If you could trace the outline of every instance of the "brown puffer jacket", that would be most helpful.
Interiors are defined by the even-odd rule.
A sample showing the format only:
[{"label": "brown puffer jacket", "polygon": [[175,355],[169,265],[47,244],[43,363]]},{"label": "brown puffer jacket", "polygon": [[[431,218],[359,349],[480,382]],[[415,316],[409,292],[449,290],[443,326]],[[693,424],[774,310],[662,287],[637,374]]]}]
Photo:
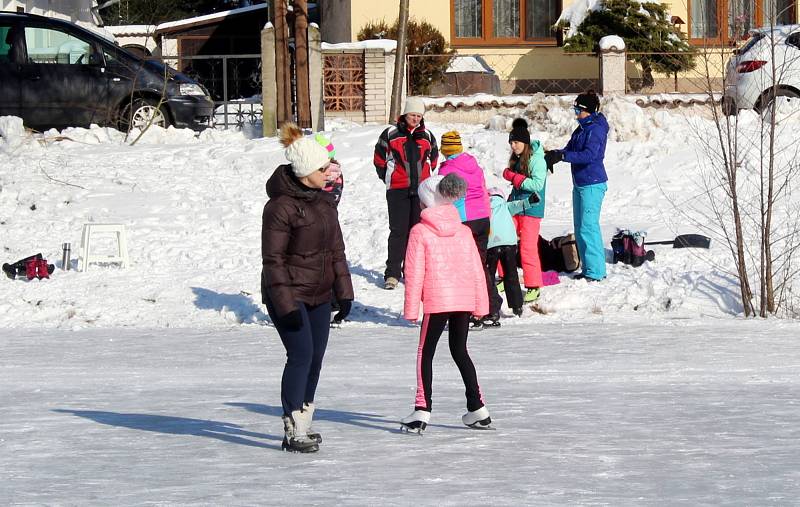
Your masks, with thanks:
[{"label": "brown puffer jacket", "polygon": [[297,309],[297,301],[313,306],[330,301],[332,287],[338,300],[353,300],[354,296],[351,279],[345,255],[345,247],[334,200],[328,193],[307,188],[301,185],[292,172],[291,165],[286,164],[277,168],[265,185],[269,199],[264,208],[262,220],[262,299],[266,305],[268,299],[279,315],[283,316]]}]

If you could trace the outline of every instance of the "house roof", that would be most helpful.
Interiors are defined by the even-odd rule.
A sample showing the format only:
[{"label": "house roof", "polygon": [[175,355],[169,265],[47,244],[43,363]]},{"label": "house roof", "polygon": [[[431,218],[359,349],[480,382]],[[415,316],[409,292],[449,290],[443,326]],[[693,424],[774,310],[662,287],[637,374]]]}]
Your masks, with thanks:
[{"label": "house roof", "polygon": [[235,16],[258,10],[265,9],[268,7],[268,3],[263,3],[244,7],[186,19],[159,24],[156,28],[154,35],[160,35],[166,33],[171,33],[200,26],[217,23],[226,18],[231,16]]},{"label": "house roof", "polygon": [[107,25],[103,27],[117,37],[144,36],[152,35],[156,29],[156,25]]}]

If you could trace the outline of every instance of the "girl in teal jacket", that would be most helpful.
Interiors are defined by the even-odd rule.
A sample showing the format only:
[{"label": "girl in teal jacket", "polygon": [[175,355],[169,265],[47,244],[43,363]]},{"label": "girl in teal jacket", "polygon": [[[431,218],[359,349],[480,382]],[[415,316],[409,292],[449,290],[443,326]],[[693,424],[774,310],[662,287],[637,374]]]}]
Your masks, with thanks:
[{"label": "girl in teal jacket", "polygon": [[521,118],[516,118],[512,124],[509,140],[512,152],[508,168],[504,170],[503,177],[512,183],[514,188],[511,195],[511,201],[528,200],[534,192],[540,197],[538,203],[524,210],[522,214],[513,216],[519,240],[519,247],[523,271],[523,281],[527,290],[524,299],[525,303],[535,301],[539,296],[539,289],[543,285],[541,267],[538,250],[538,243],[541,221],[544,216],[545,206],[547,166],[544,157],[544,151],[538,140],[531,141],[527,122]]}]

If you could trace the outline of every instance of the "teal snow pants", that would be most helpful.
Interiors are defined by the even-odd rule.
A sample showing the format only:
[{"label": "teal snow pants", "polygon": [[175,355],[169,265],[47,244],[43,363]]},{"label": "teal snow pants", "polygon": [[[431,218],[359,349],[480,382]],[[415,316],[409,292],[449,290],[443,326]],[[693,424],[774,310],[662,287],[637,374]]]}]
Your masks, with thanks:
[{"label": "teal snow pants", "polygon": [[599,221],[602,204],[608,185],[604,182],[596,184],[573,188],[573,219],[577,246],[582,265],[582,273],[587,277],[598,280],[606,278],[605,251]]}]

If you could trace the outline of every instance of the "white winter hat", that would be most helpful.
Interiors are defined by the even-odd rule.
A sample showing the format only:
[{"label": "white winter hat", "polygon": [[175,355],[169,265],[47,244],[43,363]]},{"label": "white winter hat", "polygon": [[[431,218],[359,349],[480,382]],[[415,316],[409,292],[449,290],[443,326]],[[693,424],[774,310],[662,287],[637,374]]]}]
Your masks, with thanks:
[{"label": "white winter hat", "polygon": [[427,208],[438,206],[449,202],[441,196],[437,190],[439,183],[444,177],[439,175],[434,175],[424,180],[418,187],[418,195],[421,203]]},{"label": "white winter hat", "polygon": [[304,136],[301,129],[296,125],[292,123],[286,123],[281,127],[280,136],[280,141],[282,145],[286,147],[285,155],[291,164],[294,173],[298,178],[311,175],[312,173],[329,165],[330,161],[327,150],[320,145],[316,140]]},{"label": "white winter hat", "polygon": [[424,116],[425,112],[425,105],[423,100],[419,97],[408,97],[406,101],[404,106],[403,115],[411,113],[420,114],[418,115]]}]

